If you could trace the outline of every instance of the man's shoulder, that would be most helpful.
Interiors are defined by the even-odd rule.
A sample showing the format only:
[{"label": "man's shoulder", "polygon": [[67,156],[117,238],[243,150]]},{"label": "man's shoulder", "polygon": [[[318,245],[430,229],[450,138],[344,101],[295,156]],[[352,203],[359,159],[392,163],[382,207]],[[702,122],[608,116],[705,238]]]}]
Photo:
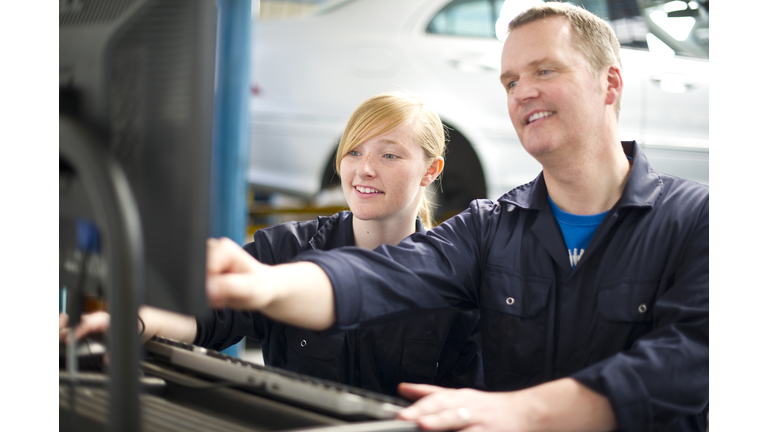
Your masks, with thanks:
[{"label": "man's shoulder", "polygon": [[657,173],[662,181],[662,182],[674,185],[678,188],[685,188],[693,190],[700,190],[708,193],[709,189],[709,185],[698,182],[688,179],[664,173],[658,172]]},{"label": "man's shoulder", "polygon": [[463,232],[464,228],[472,227],[481,231],[493,231],[497,227],[505,224],[518,208],[518,205],[505,194],[497,199],[493,200],[484,198],[471,201],[467,209],[443,222],[431,231],[439,232],[446,227],[451,226],[454,232]]},{"label": "man's shoulder", "polygon": [[515,201],[511,199],[506,194],[496,200],[488,199],[476,199],[471,202],[466,212],[483,217],[497,217],[514,210],[518,205]]},{"label": "man's shoulder", "polygon": [[655,202],[651,203],[652,211],[650,215],[655,225],[686,226],[697,226],[702,223],[708,223],[709,215],[709,186],[690,180],[670,175],[658,173],[662,192],[656,196]]},{"label": "man's shoulder", "polygon": [[534,179],[528,182],[515,187],[499,197],[496,201],[507,203],[515,203],[524,206],[527,202],[531,201],[536,190],[537,184],[541,175],[541,174]]},{"label": "man's shoulder", "polygon": [[694,201],[708,202],[709,194],[709,185],[704,184],[691,180],[663,173],[659,173],[659,177],[663,186],[665,201],[676,203],[682,200],[690,203]]}]

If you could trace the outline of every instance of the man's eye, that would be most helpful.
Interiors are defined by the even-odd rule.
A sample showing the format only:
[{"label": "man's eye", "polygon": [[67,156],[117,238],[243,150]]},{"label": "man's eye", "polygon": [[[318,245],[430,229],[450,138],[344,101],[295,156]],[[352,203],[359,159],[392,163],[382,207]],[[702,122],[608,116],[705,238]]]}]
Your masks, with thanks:
[{"label": "man's eye", "polygon": [[507,88],[509,90],[514,90],[517,84],[517,81],[510,81],[509,83],[508,81]]},{"label": "man's eye", "polygon": [[540,75],[547,75],[551,73],[553,71],[549,70],[542,70],[538,73],[540,73]]}]

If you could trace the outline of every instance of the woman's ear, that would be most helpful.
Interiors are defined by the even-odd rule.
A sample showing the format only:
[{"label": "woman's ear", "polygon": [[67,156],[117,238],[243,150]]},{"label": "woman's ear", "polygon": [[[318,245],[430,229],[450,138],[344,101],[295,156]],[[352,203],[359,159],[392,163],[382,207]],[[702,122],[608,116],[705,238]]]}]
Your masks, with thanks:
[{"label": "woman's ear", "polygon": [[427,168],[427,170],[420,183],[421,186],[426,186],[432,183],[439,175],[442,171],[444,167],[444,158],[441,156],[436,156]]}]

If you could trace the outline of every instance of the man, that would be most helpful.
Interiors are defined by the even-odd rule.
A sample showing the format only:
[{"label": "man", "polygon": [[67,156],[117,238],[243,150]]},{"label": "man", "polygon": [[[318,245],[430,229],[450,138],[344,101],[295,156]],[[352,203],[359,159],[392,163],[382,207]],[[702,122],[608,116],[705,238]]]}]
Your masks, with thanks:
[{"label": "man", "polygon": [[271,317],[314,329],[330,327],[353,328],[361,322],[399,314],[409,310],[451,308],[480,309],[485,380],[490,393],[401,383],[401,395],[420,400],[399,415],[429,430],[705,430],[708,407],[708,318],[709,224],[708,187],[653,171],[637,143],[618,141],[618,106],[623,86],[618,40],[604,21],[578,7],[548,2],[528,10],[513,20],[502,54],[501,82],[507,93],[509,116],[525,149],[542,164],[543,171],[535,181],[512,190],[496,201],[474,200],[469,209],[426,234],[414,234],[396,247],[384,246],[372,252],[349,247],[328,253],[312,252],[297,257],[304,262],[269,268],[246,258],[232,241],[210,241],[208,298],[212,305],[259,309]]}]

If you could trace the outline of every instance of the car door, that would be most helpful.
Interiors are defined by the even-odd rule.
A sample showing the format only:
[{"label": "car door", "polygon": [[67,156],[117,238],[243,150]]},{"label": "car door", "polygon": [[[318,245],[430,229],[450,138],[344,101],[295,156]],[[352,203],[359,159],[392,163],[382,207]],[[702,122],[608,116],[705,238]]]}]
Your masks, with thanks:
[{"label": "car door", "polygon": [[648,44],[647,61],[643,63],[646,89],[646,109],[640,137],[640,141],[654,168],[659,171],[694,180],[705,184],[709,184],[709,71],[708,48],[708,2],[691,2],[648,0],[638,0],[638,11],[649,30],[646,40]]},{"label": "car door", "polygon": [[709,184],[709,71],[708,48],[708,1],[650,0],[591,0],[583,3],[587,9],[607,19],[622,46],[621,56],[625,82],[620,117],[620,139],[636,139],[646,153],[651,164],[657,171]]}]

